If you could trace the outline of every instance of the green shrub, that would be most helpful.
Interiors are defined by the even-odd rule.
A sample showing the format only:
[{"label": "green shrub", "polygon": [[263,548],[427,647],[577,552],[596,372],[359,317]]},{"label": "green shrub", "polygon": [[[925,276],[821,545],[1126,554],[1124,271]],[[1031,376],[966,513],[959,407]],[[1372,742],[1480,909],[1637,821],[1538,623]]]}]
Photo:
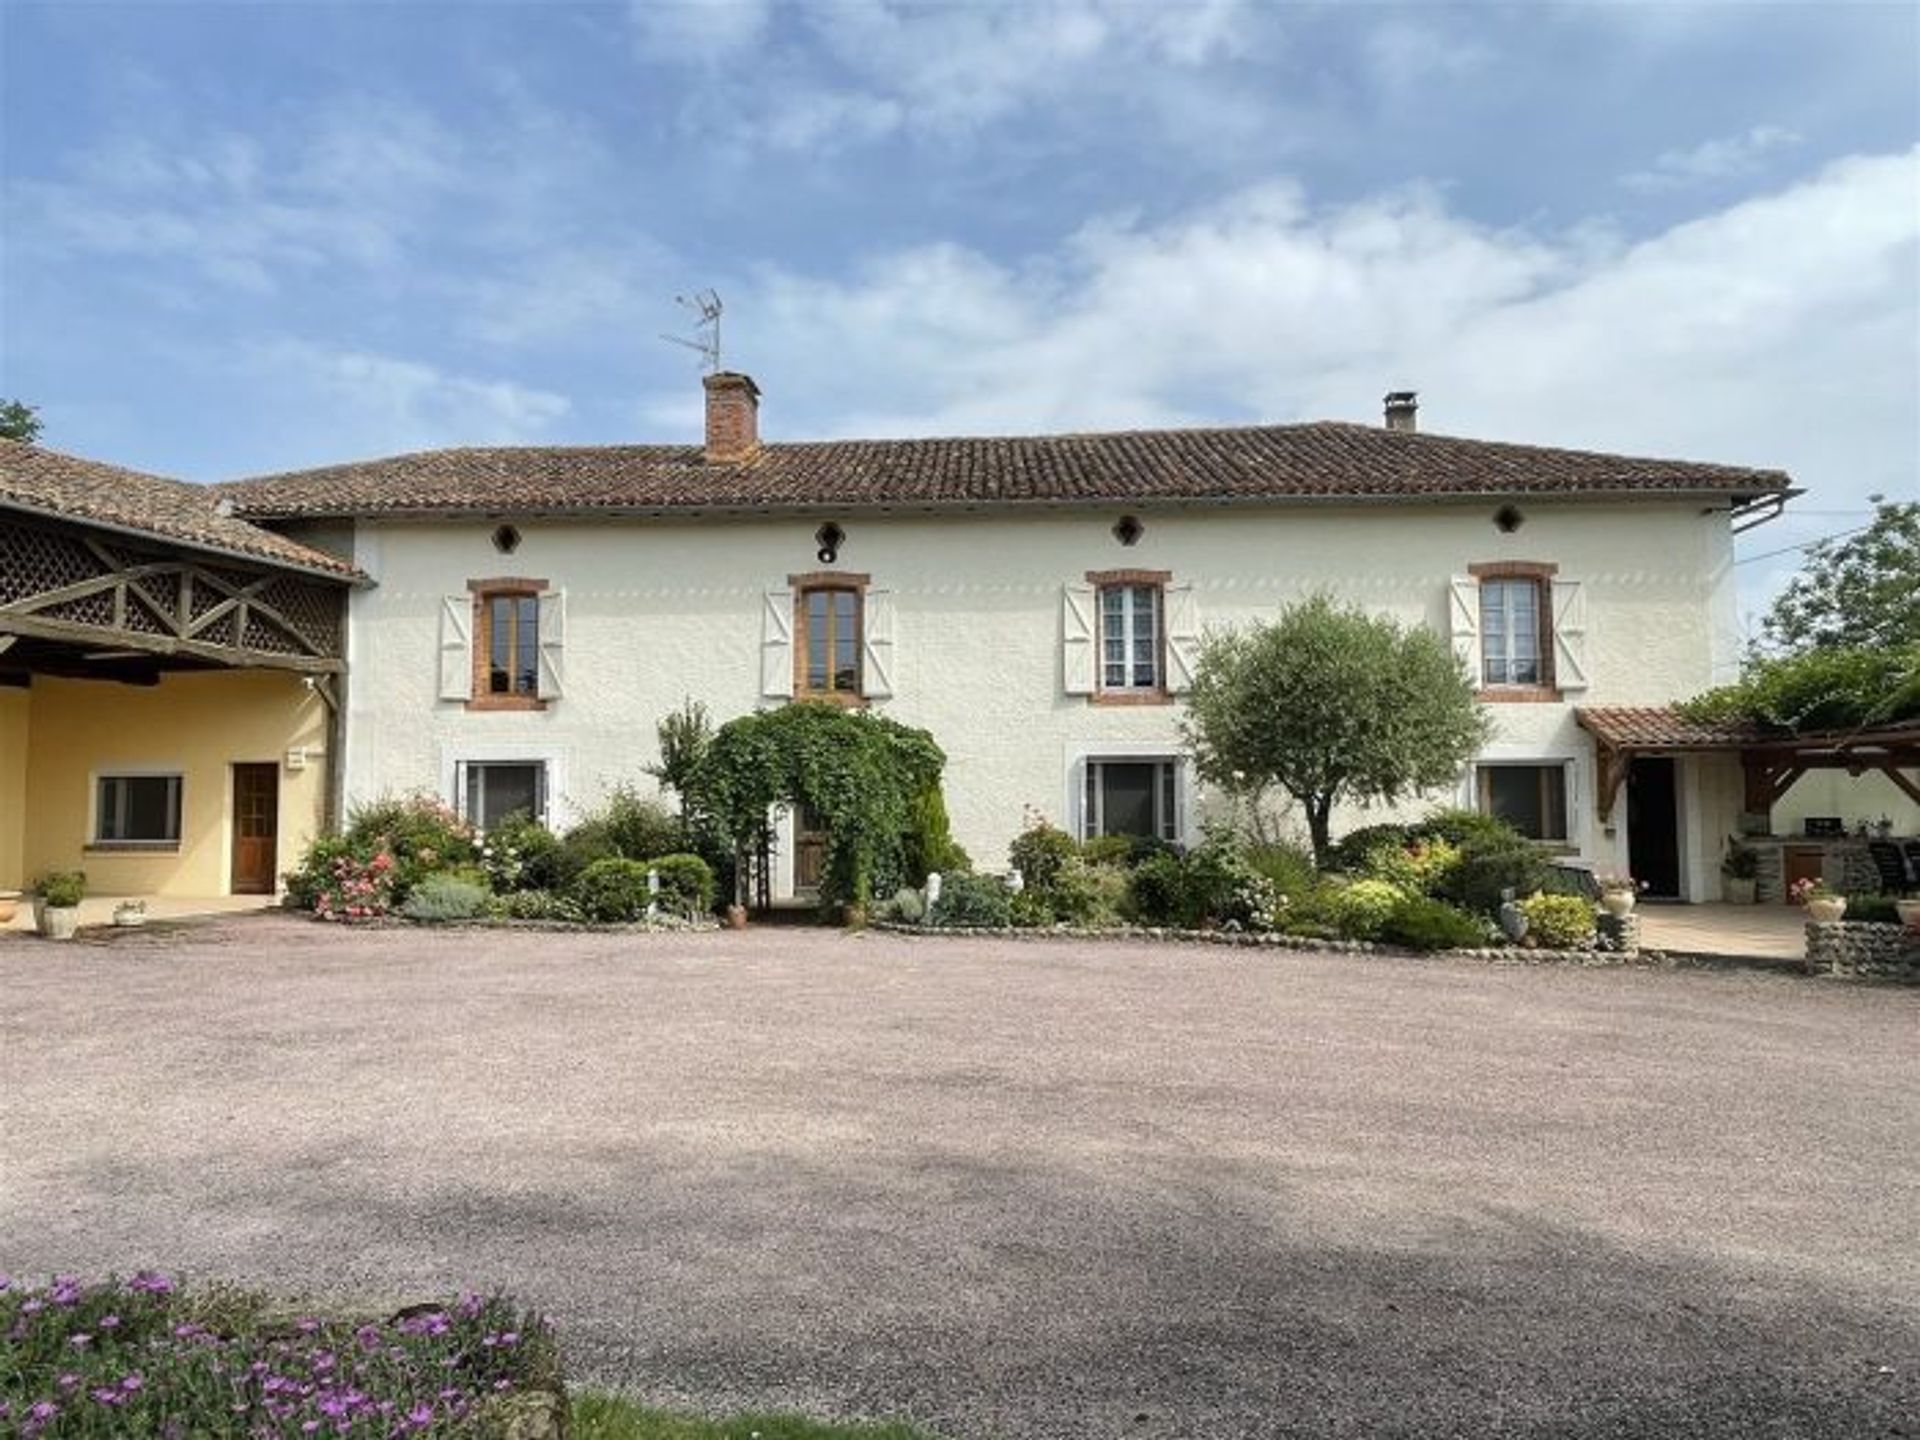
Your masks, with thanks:
[{"label": "green shrub", "polygon": [[921,924],[926,917],[926,904],[924,891],[913,887],[901,887],[895,891],[890,901],[884,902],[881,908],[881,917],[907,924]]},{"label": "green shrub", "polygon": [[648,862],[646,868],[657,874],[659,886],[655,899],[661,910],[693,918],[710,913],[716,896],[712,870],[700,856],[680,853],[665,855]]},{"label": "green shrub", "polygon": [[1384,847],[1404,848],[1411,839],[1410,826],[1398,823],[1383,823],[1358,828],[1345,834],[1329,851],[1327,868],[1344,873],[1357,873],[1371,853]]},{"label": "green shrub", "polygon": [[1344,883],[1323,877],[1307,889],[1290,894],[1283,903],[1277,905],[1274,917],[1274,928],[1284,934],[1305,938],[1328,939],[1339,938],[1340,932],[1336,917],[1336,902],[1346,887]]},{"label": "green shrub", "polygon": [[556,889],[565,883],[561,840],[525,812],[514,812],[479,837],[479,863],[486,872],[491,889],[501,894],[530,889]]},{"label": "green shrub", "polygon": [[1526,939],[1547,949],[1578,949],[1591,942],[1596,930],[1596,918],[1593,904],[1582,897],[1547,893],[1536,893],[1518,903],[1528,922]]},{"label": "green shrub", "polygon": [[1857,923],[1900,923],[1894,896],[1888,895],[1853,893],[1846,896],[1847,905],[1842,917],[1843,921]]},{"label": "green shrub", "polygon": [[628,923],[644,918],[651,899],[647,878],[647,866],[639,861],[610,856],[590,863],[574,883],[571,896],[587,919],[604,923]]},{"label": "green shrub", "polygon": [[429,923],[441,923],[471,919],[483,913],[490,897],[488,889],[467,876],[443,873],[426,876],[418,883],[401,907],[401,913],[411,920]]},{"label": "green shrub", "polygon": [[1388,882],[1374,879],[1359,879],[1338,890],[1331,898],[1332,917],[1341,937],[1358,940],[1374,940],[1380,937],[1394,911],[1407,898],[1405,892]]},{"label": "green shrub", "polygon": [[922,791],[909,807],[907,827],[903,834],[901,859],[907,884],[923,886],[930,873],[948,874],[970,869],[971,863],[967,853],[952,837],[949,817],[941,787],[936,784]]},{"label": "green shrub", "polygon": [[1080,854],[1080,847],[1071,835],[1041,820],[1024,829],[1010,845],[1008,858],[1012,867],[1019,870],[1027,887],[1044,892],[1051,889],[1063,867]]},{"label": "green shrub", "polygon": [[1502,850],[1529,843],[1511,824],[1497,817],[1466,809],[1450,808],[1436,811],[1418,824],[1414,838],[1443,840],[1463,851]]},{"label": "green shrub", "polygon": [[1058,919],[1046,893],[1030,889],[1024,889],[1010,896],[1009,909],[1010,924],[1023,928],[1044,928],[1054,925]]},{"label": "green shrub", "polygon": [[1390,914],[1382,931],[1382,938],[1412,949],[1425,951],[1464,948],[1477,948],[1493,942],[1493,928],[1486,920],[1429,897],[1417,895],[1404,898]]},{"label": "green shrub", "polygon": [[79,905],[86,894],[86,877],[84,872],[77,870],[56,870],[43,873],[34,884],[34,891],[47,906],[54,908],[71,908]]},{"label": "green shrub", "polygon": [[1507,891],[1517,898],[1549,890],[1557,884],[1551,864],[1524,839],[1512,848],[1468,851],[1436,885],[1436,897],[1471,912],[1496,918]]},{"label": "green shrub", "polygon": [[1320,876],[1310,851],[1300,846],[1280,843],[1250,845],[1243,852],[1244,859],[1250,868],[1270,881],[1278,895],[1294,897],[1308,893],[1320,883]]},{"label": "green shrub", "polygon": [[623,785],[613,788],[598,812],[592,817],[604,826],[606,838],[616,855],[631,860],[642,860],[682,851],[682,830],[678,818],[659,800],[640,796],[632,787]]},{"label": "green shrub", "polygon": [[1053,916],[1075,926],[1114,926],[1120,923],[1128,889],[1128,873],[1118,866],[1091,864],[1076,856],[1068,860],[1057,873],[1051,888],[1043,892],[1022,892],[1037,894],[1046,901]]},{"label": "green shrub", "polygon": [[968,874],[958,874],[943,878],[942,892],[937,904],[932,907],[929,918],[932,924],[947,927],[1003,927],[1011,924],[1011,895],[1000,877]]},{"label": "green shrub", "polygon": [[1126,908],[1132,918],[1144,925],[1158,927],[1180,925],[1185,903],[1185,876],[1181,859],[1171,852],[1152,856],[1135,866],[1129,875]]},{"label": "green shrub", "polygon": [[1183,858],[1182,887],[1176,922],[1186,929],[1225,924],[1255,930],[1269,929],[1280,897],[1274,883],[1251,866],[1232,837],[1217,832]]},{"label": "green shrub", "polygon": [[512,919],[580,922],[586,918],[579,904],[567,897],[549,890],[533,889],[512,892],[501,898],[502,913]]}]

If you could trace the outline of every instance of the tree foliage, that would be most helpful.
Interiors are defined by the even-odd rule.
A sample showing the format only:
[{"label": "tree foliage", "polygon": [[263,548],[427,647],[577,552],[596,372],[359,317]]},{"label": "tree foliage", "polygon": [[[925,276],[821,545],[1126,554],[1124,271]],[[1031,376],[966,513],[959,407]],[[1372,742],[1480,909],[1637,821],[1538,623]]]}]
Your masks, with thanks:
[{"label": "tree foliage", "polygon": [[929,734],[879,715],[823,703],[803,702],[740,717],[720,727],[689,777],[688,797],[739,850],[755,848],[764,840],[772,815],[781,808],[805,804],[821,817],[827,834],[820,893],[824,903],[867,903],[876,888],[887,894],[907,874],[906,835],[918,825],[926,791],[938,786],[945,756]]},{"label": "tree foliage", "polygon": [[1202,648],[1183,730],[1201,776],[1233,794],[1275,785],[1294,797],[1306,812],[1317,860],[1325,861],[1330,850],[1330,813],[1339,802],[1387,803],[1452,782],[1489,733],[1471,681],[1445,641],[1421,625],[1404,626],[1318,596],[1286,610],[1276,622],[1209,636]]},{"label": "tree foliage", "polygon": [[1769,731],[1791,734],[1858,728],[1920,717],[1920,641],[1893,648],[1837,647],[1817,648],[1798,654],[1750,660],[1740,680],[1680,703],[1676,708],[1684,717],[1702,724],[1751,723]]},{"label": "tree foliage", "polygon": [[37,440],[42,431],[43,425],[36,407],[21,401],[9,399],[0,402],[0,437],[22,442],[31,443]]},{"label": "tree foliage", "polygon": [[1762,625],[1766,641],[1776,650],[1797,652],[1819,647],[1920,646],[1920,503],[1880,503],[1873,523],[1857,535],[1808,545],[1802,568],[1777,599]]}]

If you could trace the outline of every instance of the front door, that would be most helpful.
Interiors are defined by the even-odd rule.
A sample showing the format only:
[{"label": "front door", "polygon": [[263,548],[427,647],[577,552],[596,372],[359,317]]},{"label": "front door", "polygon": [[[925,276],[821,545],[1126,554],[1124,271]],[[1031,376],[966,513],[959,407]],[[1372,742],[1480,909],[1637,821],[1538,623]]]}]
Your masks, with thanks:
[{"label": "front door", "polygon": [[273,894],[277,869],[278,767],[275,763],[245,763],[233,765],[233,833],[231,889],[234,894]]},{"label": "front door", "polygon": [[1676,761],[1668,757],[1640,757],[1632,760],[1628,776],[1628,841],[1630,870],[1635,879],[1643,883],[1649,898],[1679,899],[1680,891]]},{"label": "front door", "polygon": [[796,896],[812,897],[817,895],[820,887],[827,838],[823,820],[811,806],[801,805],[796,809],[795,820],[794,888]]}]

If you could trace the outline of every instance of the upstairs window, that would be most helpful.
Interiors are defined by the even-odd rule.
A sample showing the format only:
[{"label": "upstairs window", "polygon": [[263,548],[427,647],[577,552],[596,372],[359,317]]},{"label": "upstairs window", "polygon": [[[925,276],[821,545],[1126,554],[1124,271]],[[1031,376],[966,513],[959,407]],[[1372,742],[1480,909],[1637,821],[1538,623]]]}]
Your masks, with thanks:
[{"label": "upstairs window", "polygon": [[493,593],[481,595],[480,642],[478,649],[485,665],[481,693],[490,696],[517,696],[535,699],[539,693],[539,656],[540,600],[536,593]]},{"label": "upstairs window", "polygon": [[841,703],[854,703],[862,697],[861,648],[862,595],[858,587],[819,585],[796,590],[797,666],[795,693],[800,698],[826,699]]},{"label": "upstairs window", "polygon": [[181,835],[181,777],[177,775],[123,775],[98,778],[95,843],[110,845],[178,845]]},{"label": "upstairs window", "polygon": [[1488,686],[1537,686],[1546,684],[1542,588],[1540,580],[1529,578],[1487,578],[1479,582],[1483,683]]},{"label": "upstairs window", "polygon": [[1162,586],[1155,584],[1109,584],[1099,588],[1100,618],[1101,690],[1108,692],[1158,692],[1164,688],[1162,670]]}]

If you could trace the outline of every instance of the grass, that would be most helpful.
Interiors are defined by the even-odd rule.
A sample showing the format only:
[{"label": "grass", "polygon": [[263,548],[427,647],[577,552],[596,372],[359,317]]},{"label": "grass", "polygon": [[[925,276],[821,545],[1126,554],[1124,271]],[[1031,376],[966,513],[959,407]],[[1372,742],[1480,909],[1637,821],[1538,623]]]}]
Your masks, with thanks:
[{"label": "grass", "polygon": [[613,1395],[577,1394],[572,1403],[573,1440],[863,1440],[931,1440],[922,1432],[899,1425],[836,1425],[812,1421],[799,1416],[750,1414],[716,1421],[651,1409]]}]

